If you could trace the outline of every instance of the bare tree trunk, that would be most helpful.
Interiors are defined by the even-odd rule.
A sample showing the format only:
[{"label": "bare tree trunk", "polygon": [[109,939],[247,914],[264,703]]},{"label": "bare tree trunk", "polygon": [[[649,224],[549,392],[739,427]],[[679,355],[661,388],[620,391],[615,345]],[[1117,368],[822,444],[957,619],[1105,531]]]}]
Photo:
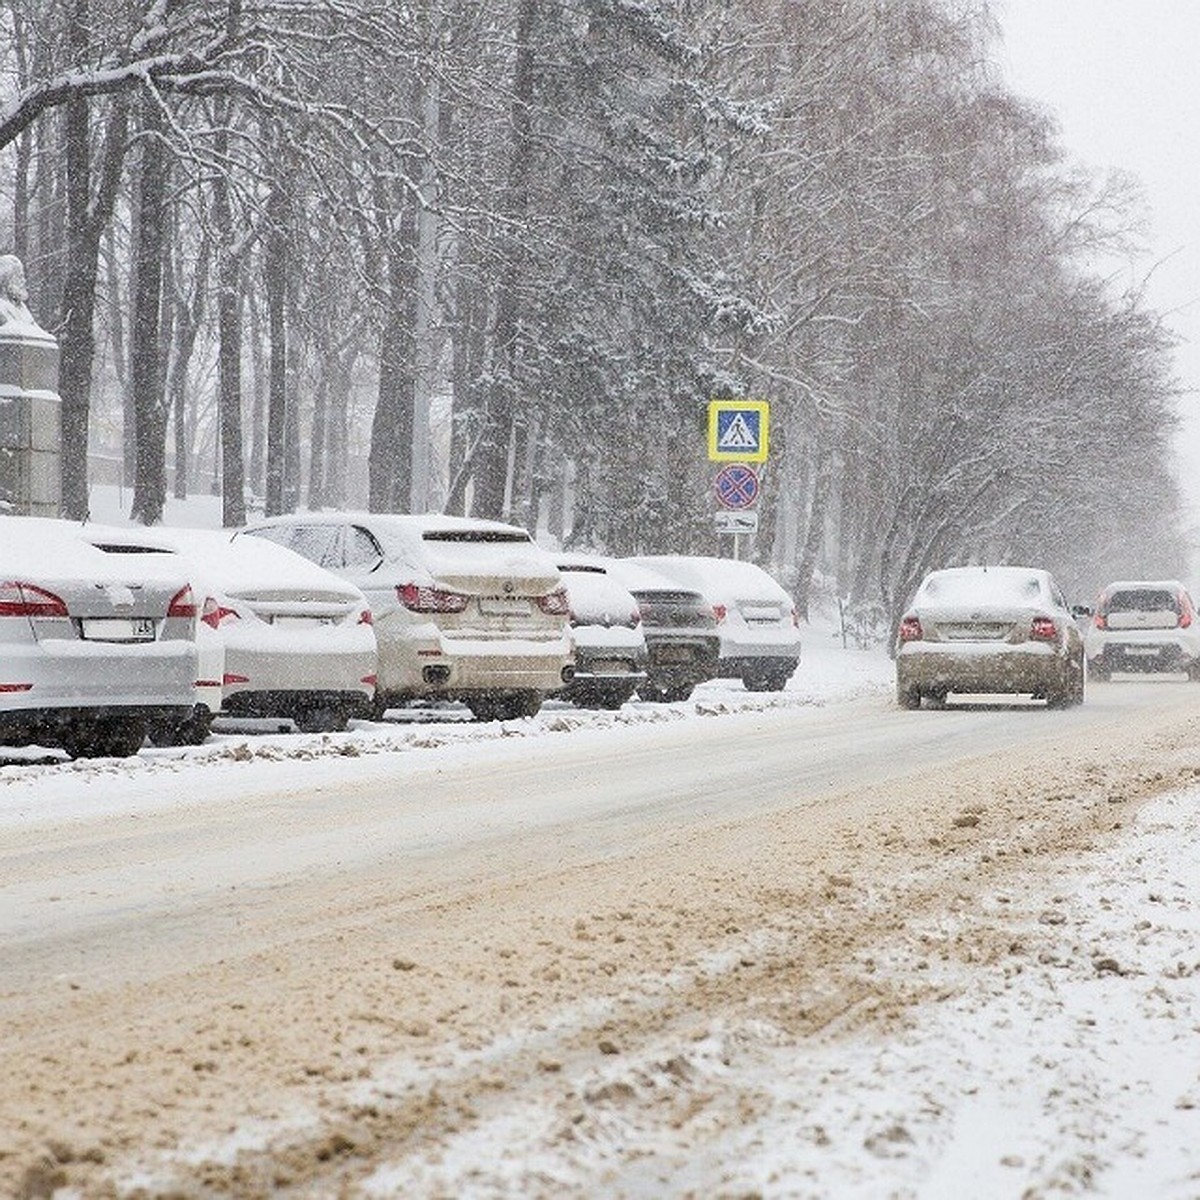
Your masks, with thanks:
[{"label": "bare tree trunk", "polygon": [[[82,521],[88,514],[88,446],[91,380],[95,347],[94,318],[100,237],[112,211],[119,184],[127,124],[126,102],[115,100],[106,125],[96,197],[91,197],[92,181],[89,107],[86,99],[77,96],[65,105],[67,188],[67,266],[62,295],[59,390],[62,403],[62,505],[64,516]],[[71,29],[76,51],[85,52],[88,14],[87,0],[75,0]]]},{"label": "bare tree trunk", "polygon": [[[516,381],[520,275],[519,248],[513,239],[500,277],[493,333],[493,376],[485,416],[485,425],[474,468],[474,509],[479,516],[498,518],[505,516],[505,499],[508,492],[509,453],[516,411]],[[511,115],[512,141],[507,190],[507,216],[519,224],[529,209],[529,176],[532,158],[532,111],[534,95],[534,57],[533,34],[538,0],[521,0],[518,12]]]},{"label": "bare tree trunk", "polygon": [[131,387],[135,418],[136,451],[134,495],[131,516],[147,526],[161,522],[166,494],[165,467],[165,443],[167,412],[164,395],[160,332],[161,326],[165,204],[167,168],[162,131],[162,115],[157,99],[151,96],[143,104],[143,131],[137,205],[138,219],[134,255],[133,319],[131,337]]},{"label": "bare tree trunk", "polygon": [[[245,523],[244,473],[242,433],[241,330],[241,301],[238,253],[234,241],[228,179],[221,174],[214,182],[214,216],[220,241],[218,252],[218,391],[221,463],[222,522],[225,527],[236,527]],[[223,131],[218,134],[218,152],[224,160],[227,147],[227,136]],[[217,120],[227,121],[227,107],[223,105]]]},{"label": "bare tree trunk", "polygon": [[270,226],[267,237],[264,272],[268,314],[269,354],[265,515],[278,515],[286,511],[284,497],[285,451],[287,412],[286,278],[288,268],[286,238],[287,202],[282,183],[277,182],[272,188],[268,216]]}]

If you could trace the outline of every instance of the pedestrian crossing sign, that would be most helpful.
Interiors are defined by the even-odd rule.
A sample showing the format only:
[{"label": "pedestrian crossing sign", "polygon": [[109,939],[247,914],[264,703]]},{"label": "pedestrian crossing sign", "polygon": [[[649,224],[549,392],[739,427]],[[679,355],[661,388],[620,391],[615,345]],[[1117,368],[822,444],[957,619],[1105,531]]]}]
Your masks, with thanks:
[{"label": "pedestrian crossing sign", "polygon": [[709,403],[708,441],[708,457],[710,461],[725,462],[763,462],[767,459],[769,402],[765,401],[739,400],[714,400]]}]

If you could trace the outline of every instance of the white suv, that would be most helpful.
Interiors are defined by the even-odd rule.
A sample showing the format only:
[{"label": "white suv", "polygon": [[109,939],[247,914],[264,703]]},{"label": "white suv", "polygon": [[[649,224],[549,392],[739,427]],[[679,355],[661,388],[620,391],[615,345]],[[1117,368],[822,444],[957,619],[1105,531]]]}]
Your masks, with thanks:
[{"label": "white suv", "polygon": [[1176,580],[1142,580],[1112,582],[1101,592],[1085,635],[1089,671],[1093,678],[1108,679],[1113,672],[1186,672],[1192,680],[1200,680],[1200,626],[1192,599],[1184,585]]},{"label": "white suv", "polygon": [[536,714],[545,696],[570,680],[574,669],[568,598],[553,560],[535,544],[526,530],[502,523],[440,515],[353,513],[313,513],[275,517],[251,525],[238,536],[264,537],[282,544],[360,587],[371,607],[378,648],[376,711],[417,699],[462,700],[478,719],[506,719]]}]

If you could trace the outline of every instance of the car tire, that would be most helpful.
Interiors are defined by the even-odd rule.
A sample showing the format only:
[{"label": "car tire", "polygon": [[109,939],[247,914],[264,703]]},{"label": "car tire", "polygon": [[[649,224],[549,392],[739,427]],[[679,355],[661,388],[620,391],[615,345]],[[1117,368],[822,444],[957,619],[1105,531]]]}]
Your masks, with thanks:
[{"label": "car tire", "polygon": [[657,684],[647,682],[638,687],[637,692],[638,697],[644,701],[652,703],[661,703],[667,700],[667,689]]},{"label": "car tire", "polygon": [[476,696],[468,698],[465,702],[475,719],[479,721],[503,721],[535,716],[540,710],[542,702],[542,694],[536,691],[509,694]]},{"label": "car tire", "polygon": [[293,718],[299,731],[304,733],[341,732],[346,730],[349,718],[345,709],[338,705],[321,704],[297,710]]},{"label": "car tire", "polygon": [[758,692],[775,692],[784,690],[791,673],[773,672],[765,672],[763,673],[749,673],[743,676],[743,684],[747,690]]},{"label": "car tire", "polygon": [[146,739],[147,723],[143,717],[108,716],[89,721],[79,721],[72,724],[60,740],[61,746],[71,758],[109,757],[124,758],[137,754]]},{"label": "car tire", "polygon": [[198,746],[204,743],[211,732],[213,720],[213,712],[205,705],[197,705],[191,716],[182,721],[161,720],[152,720],[147,725],[147,738],[154,747]]},{"label": "car tire", "polygon": [[896,699],[899,707],[908,710],[915,710],[921,708],[921,694],[918,688],[905,685],[897,684]]},{"label": "car tire", "polygon": [[1196,682],[1200,682],[1200,660],[1194,660],[1187,666],[1187,673],[1189,681]]}]

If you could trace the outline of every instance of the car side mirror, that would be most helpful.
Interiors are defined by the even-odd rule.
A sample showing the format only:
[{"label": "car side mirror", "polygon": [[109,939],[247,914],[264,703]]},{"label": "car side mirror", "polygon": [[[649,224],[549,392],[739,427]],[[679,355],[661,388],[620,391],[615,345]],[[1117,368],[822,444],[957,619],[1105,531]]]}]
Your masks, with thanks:
[{"label": "car side mirror", "polygon": [[1073,605],[1070,610],[1072,615],[1077,618],[1090,617],[1094,614],[1091,606],[1087,605]]}]

